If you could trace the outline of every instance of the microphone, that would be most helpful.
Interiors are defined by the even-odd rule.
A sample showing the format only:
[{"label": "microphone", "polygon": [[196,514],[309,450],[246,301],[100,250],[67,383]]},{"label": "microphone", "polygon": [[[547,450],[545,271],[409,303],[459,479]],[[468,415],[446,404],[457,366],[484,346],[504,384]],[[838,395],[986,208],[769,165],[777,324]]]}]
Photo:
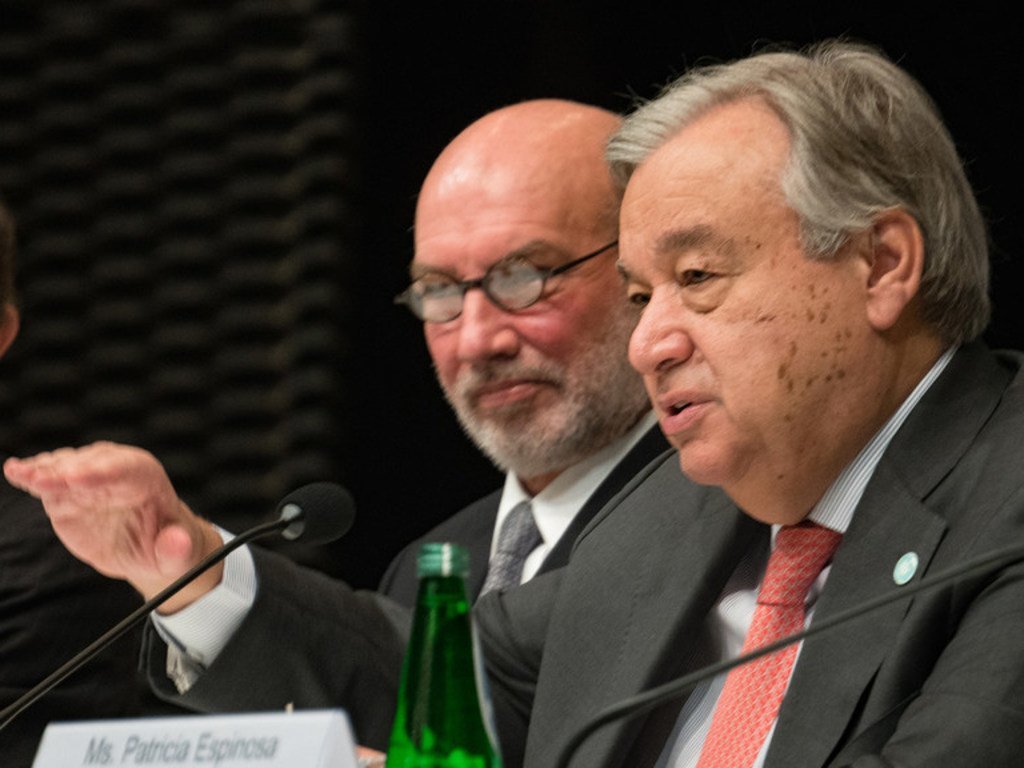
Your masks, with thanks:
[{"label": "microphone", "polygon": [[341,486],[328,482],[313,482],[293,491],[282,499],[277,508],[278,520],[271,523],[271,529],[285,521],[289,523],[280,532],[285,539],[294,540],[301,536],[305,544],[314,545],[324,544],[339,538],[349,531],[354,521],[355,507],[351,494]]},{"label": "microphone", "polygon": [[0,731],[7,727],[19,714],[150,614],[155,609],[237,548],[258,538],[277,532],[290,541],[300,537],[311,544],[322,544],[341,537],[350,529],[355,517],[355,505],[350,493],[339,485],[327,482],[314,482],[299,488],[286,495],[277,506],[277,518],[254,526],[220,547],[85,648],[0,712]]},{"label": "microphone", "polygon": [[632,719],[688,692],[698,684],[813,636],[846,624],[866,614],[916,594],[961,578],[983,575],[1024,560],[1024,545],[1019,544],[990,552],[922,579],[915,584],[909,584],[819,621],[815,620],[808,628],[736,657],[710,665],[606,707],[583,726],[564,747],[556,764],[557,768],[566,768],[575,753],[586,739],[602,726],[621,719]]}]

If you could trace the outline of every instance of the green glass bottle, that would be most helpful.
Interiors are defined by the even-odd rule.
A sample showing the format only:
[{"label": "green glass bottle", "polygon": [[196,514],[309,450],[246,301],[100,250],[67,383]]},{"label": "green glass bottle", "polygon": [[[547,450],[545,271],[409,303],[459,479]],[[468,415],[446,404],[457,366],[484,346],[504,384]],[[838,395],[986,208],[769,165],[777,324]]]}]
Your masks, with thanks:
[{"label": "green glass bottle", "polygon": [[386,768],[501,768],[501,760],[493,731],[490,706],[473,632],[469,601],[466,594],[465,579],[468,573],[468,553],[463,547],[449,543],[426,543],[418,555],[419,589],[411,636],[404,662],[396,713],[387,754]]}]

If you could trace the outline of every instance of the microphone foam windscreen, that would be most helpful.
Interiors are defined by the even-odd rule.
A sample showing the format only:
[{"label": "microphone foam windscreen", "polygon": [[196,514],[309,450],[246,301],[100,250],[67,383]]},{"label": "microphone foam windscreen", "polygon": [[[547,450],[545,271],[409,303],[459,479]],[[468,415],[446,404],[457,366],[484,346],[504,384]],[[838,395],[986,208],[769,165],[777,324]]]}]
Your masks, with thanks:
[{"label": "microphone foam windscreen", "polygon": [[282,513],[291,505],[301,509],[301,524],[295,529],[290,526],[283,534],[286,538],[293,539],[301,537],[304,543],[313,544],[325,543],[339,538],[347,532],[353,524],[355,515],[355,505],[351,494],[339,484],[321,481],[308,484],[293,491],[282,499],[278,506],[278,512]]}]

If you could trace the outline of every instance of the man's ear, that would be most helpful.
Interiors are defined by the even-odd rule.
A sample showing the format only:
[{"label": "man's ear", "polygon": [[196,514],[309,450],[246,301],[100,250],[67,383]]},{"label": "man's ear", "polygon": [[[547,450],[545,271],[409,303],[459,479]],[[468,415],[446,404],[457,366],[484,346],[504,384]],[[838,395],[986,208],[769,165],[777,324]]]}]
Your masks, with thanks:
[{"label": "man's ear", "polygon": [[20,326],[20,318],[19,313],[16,307],[9,303],[4,303],[2,309],[0,321],[0,357],[6,352],[16,337]]},{"label": "man's ear", "polygon": [[917,221],[907,212],[901,209],[892,209],[881,212],[877,217],[863,244],[863,257],[868,261],[868,281],[866,287],[868,320],[877,331],[887,330],[894,326],[907,306],[918,293],[924,267],[924,246],[923,235]]}]

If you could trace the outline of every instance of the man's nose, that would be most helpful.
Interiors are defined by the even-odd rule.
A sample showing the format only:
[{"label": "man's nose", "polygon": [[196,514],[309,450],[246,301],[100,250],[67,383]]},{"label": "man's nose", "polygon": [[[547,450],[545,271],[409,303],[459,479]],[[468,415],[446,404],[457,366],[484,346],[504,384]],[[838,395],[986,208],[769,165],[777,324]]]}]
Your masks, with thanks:
[{"label": "man's nose", "polygon": [[463,308],[459,320],[459,356],[462,361],[472,362],[499,357],[509,357],[515,355],[519,347],[519,338],[515,328],[515,318],[514,314],[500,308],[493,303],[480,288],[475,288],[467,291],[464,297]]},{"label": "man's nose", "polygon": [[632,366],[642,375],[649,375],[688,360],[695,350],[691,335],[685,325],[678,302],[666,301],[656,294],[652,294],[631,336],[629,346],[629,359]]}]

